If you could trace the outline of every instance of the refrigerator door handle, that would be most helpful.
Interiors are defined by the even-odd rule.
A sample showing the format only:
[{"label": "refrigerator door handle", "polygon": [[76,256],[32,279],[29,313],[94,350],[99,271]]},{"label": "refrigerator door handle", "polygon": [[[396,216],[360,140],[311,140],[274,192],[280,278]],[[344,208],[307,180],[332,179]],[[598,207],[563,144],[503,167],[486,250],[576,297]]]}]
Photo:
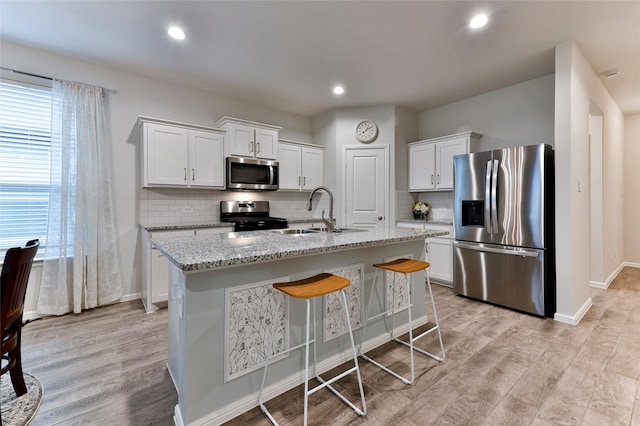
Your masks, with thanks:
[{"label": "refrigerator door handle", "polygon": [[491,210],[492,208],[491,216],[493,234],[498,232],[498,227],[497,196],[497,189],[498,171],[498,167],[499,163],[498,160],[493,160],[492,172],[491,185]]},{"label": "refrigerator door handle", "polygon": [[467,249],[484,252],[488,252],[502,254],[518,256],[527,257],[531,257],[536,258],[540,255],[538,251],[530,250],[522,248],[508,249],[503,249],[491,247],[472,245],[454,241],[454,246],[460,248]]},{"label": "refrigerator door handle", "polygon": [[488,161],[486,166],[485,185],[485,205],[484,203],[485,211],[485,228],[488,233],[492,233],[491,224],[491,204],[490,200],[491,190],[491,178],[492,160]]}]

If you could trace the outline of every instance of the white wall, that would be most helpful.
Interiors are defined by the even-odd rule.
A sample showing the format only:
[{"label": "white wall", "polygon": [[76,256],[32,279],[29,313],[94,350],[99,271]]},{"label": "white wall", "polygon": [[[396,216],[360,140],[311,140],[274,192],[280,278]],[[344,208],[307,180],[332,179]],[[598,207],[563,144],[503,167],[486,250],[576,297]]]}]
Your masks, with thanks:
[{"label": "white wall", "polygon": [[[554,146],[554,75],[550,75],[510,86],[470,98],[421,112],[418,119],[420,140],[443,136],[466,131],[472,131],[483,134],[476,151],[484,151],[506,147],[544,143]],[[453,220],[453,199],[452,192],[426,192],[419,194],[419,200],[430,204],[433,208],[431,220]]]},{"label": "white wall", "polygon": [[[138,220],[138,201],[140,192],[138,134],[136,123],[138,115],[144,115],[211,126],[221,117],[225,115],[282,126],[281,138],[312,142],[311,119],[270,109],[259,105],[214,94],[191,88],[186,85],[182,86],[114,69],[87,63],[3,41],[0,46],[2,54],[0,60],[3,67],[46,76],[101,86],[118,91],[109,98],[112,144],[115,215],[121,270],[125,296],[134,297],[140,294],[141,261]],[[33,310],[33,301],[31,306],[26,306],[25,311]]]},{"label": "white wall", "polygon": [[418,194],[408,192],[409,172],[408,143],[418,140],[418,112],[396,106],[395,109],[396,122],[395,135],[395,176],[396,180],[395,187],[395,214],[396,220],[409,219],[413,219],[411,207],[418,199]]},{"label": "white wall", "polygon": [[390,145],[390,192],[392,199],[390,205],[390,214],[389,223],[395,223],[395,199],[394,195],[395,181],[395,133],[396,129],[395,122],[395,106],[391,105],[345,108],[330,112],[317,117],[313,120],[314,142],[325,146],[325,183],[334,193],[334,210],[338,225],[344,225],[344,206],[342,201],[343,175],[344,163],[343,158],[345,146],[361,145],[355,135],[355,127],[360,121],[368,119],[377,123],[379,130],[378,138],[369,145]]},{"label": "white wall", "polygon": [[408,143],[418,140],[418,113],[408,109],[396,106],[395,111],[396,120],[395,121],[395,148],[396,155],[395,159],[396,177],[396,182],[395,189],[398,191],[408,191],[409,174],[408,171],[409,164],[408,157]]},{"label": "white wall", "polygon": [[419,139],[427,139],[467,131],[473,131],[483,135],[478,147],[478,151],[483,151],[500,148],[541,143],[554,144],[554,75],[548,75],[443,106],[419,113]]},{"label": "white wall", "polygon": [[[589,268],[583,267],[590,260],[589,221],[589,195],[585,185],[589,180],[589,113],[592,102],[603,114],[604,126],[603,149],[603,198],[606,208],[603,214],[603,259],[604,274],[613,274],[621,262],[624,252],[622,183],[623,169],[623,116],[582,54],[573,42],[566,42],[556,46],[555,103],[556,208],[557,319],[569,322],[577,322],[591,305],[589,286]],[[583,191],[578,191],[578,182],[582,183]],[[614,255],[614,246],[617,251],[617,259]]]},{"label": "white wall", "polygon": [[624,255],[624,260],[629,263],[634,265],[640,267],[640,175],[640,114],[625,117],[624,137],[625,141],[624,156],[624,232],[625,236]]}]

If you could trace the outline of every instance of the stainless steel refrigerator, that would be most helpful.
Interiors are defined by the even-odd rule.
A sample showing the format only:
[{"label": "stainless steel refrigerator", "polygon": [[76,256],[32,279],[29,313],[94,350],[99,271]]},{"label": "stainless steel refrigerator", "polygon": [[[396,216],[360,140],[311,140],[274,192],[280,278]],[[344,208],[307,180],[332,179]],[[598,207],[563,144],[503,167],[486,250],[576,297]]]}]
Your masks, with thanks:
[{"label": "stainless steel refrigerator", "polygon": [[549,145],[539,144],[454,156],[454,289],[458,294],[541,316],[553,316],[555,309],[554,201],[554,161],[553,150]]}]

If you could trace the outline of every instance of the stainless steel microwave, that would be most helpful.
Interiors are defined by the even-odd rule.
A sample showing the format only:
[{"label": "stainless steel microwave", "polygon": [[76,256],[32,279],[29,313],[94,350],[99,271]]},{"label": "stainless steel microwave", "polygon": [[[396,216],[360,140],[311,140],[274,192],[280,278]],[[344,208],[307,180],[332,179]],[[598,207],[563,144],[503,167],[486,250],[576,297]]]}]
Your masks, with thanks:
[{"label": "stainless steel microwave", "polygon": [[234,157],[227,157],[226,162],[226,188],[229,190],[271,191],[277,190],[279,185],[279,175],[278,171],[279,165],[277,161]]}]

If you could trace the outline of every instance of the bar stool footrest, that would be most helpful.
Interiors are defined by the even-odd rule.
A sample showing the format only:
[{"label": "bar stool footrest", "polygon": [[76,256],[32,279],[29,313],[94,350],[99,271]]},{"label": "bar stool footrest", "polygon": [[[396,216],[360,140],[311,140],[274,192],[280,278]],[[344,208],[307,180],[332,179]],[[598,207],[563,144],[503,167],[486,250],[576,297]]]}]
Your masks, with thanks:
[{"label": "bar stool footrest", "polygon": [[326,381],[319,376],[316,376],[316,378],[321,384],[309,390],[309,396],[318,390],[326,387],[328,389],[332,392],[340,399],[354,410],[358,416],[363,416],[365,413],[359,408],[344,396],[337,390],[330,385],[340,379],[351,373],[356,372],[357,368],[353,366],[352,368],[344,372],[328,381]]},{"label": "bar stool footrest", "polygon": [[[425,355],[430,357],[439,362],[443,362],[444,361],[444,357],[440,357],[420,348],[413,346],[413,350],[414,350]],[[411,344],[410,346],[407,342],[397,339],[393,339],[398,343],[400,343],[410,348],[411,348]]]},{"label": "bar stool footrest", "polygon": [[409,380],[386,367],[375,360],[366,355],[362,354],[361,353],[361,357],[366,360],[377,366],[388,373],[397,378],[405,384],[410,385],[414,382],[410,380]]},{"label": "bar stool footrest", "polygon": [[[442,356],[438,356],[420,348],[413,346],[406,342],[395,337],[393,337],[393,340],[406,346],[412,348],[417,351],[434,359],[439,362],[443,362],[445,360],[446,356],[444,352],[442,352]],[[435,331],[439,331],[439,325],[435,325],[421,333],[421,334],[412,338],[412,343],[414,343],[420,339]]]}]

